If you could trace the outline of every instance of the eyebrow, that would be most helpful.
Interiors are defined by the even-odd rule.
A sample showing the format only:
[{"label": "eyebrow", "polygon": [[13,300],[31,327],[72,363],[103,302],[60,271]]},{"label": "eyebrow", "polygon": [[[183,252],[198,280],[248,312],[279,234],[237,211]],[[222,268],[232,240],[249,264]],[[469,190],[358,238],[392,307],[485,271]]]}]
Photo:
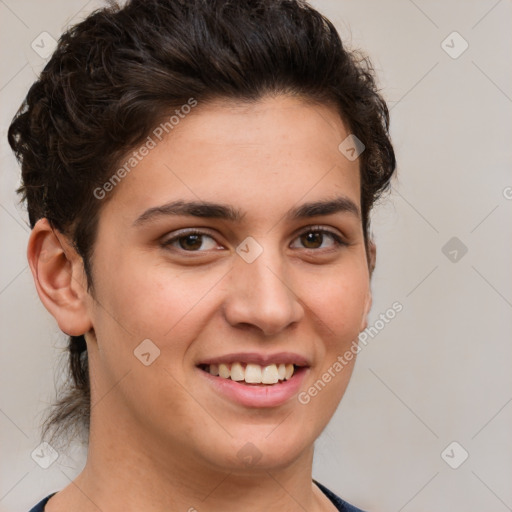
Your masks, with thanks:
[{"label": "eyebrow", "polygon": [[[146,224],[158,218],[168,216],[192,216],[202,218],[222,219],[234,222],[242,220],[245,215],[242,211],[231,206],[217,203],[198,201],[185,201],[179,200],[162,205],[150,208],[140,215],[133,223],[133,227],[138,227]],[[284,217],[288,220],[298,220],[318,216],[324,216],[339,213],[348,213],[360,219],[360,212],[358,207],[350,198],[343,196],[328,200],[317,201],[305,203],[296,208],[290,209]]]},{"label": "eyebrow", "polygon": [[345,196],[340,196],[332,200],[318,201],[306,203],[295,209],[289,211],[286,216],[289,220],[294,220],[308,218],[318,216],[323,216],[338,213],[348,213],[360,219],[360,212],[358,207],[352,200]]}]

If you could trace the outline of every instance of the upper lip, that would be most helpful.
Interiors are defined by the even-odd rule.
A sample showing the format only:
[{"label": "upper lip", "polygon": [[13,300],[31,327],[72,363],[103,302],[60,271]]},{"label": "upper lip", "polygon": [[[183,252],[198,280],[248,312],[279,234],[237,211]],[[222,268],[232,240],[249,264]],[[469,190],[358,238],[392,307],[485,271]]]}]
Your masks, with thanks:
[{"label": "upper lip", "polygon": [[278,364],[282,363],[287,364],[293,364],[299,366],[310,366],[308,359],[298,354],[289,352],[282,352],[270,354],[265,354],[253,352],[241,352],[237,353],[233,353],[220,356],[212,357],[201,360],[197,365],[226,364],[231,364],[236,362],[257,364],[261,366],[267,366],[273,364]]}]

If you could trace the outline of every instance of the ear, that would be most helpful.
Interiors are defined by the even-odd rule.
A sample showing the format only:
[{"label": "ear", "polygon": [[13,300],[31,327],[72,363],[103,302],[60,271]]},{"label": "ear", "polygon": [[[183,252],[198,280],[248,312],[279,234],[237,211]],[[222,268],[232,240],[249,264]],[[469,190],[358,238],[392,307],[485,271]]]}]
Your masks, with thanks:
[{"label": "ear", "polygon": [[369,240],[368,245],[368,254],[367,258],[369,270],[369,282],[366,300],[362,319],[361,323],[360,332],[366,329],[368,324],[367,317],[371,309],[372,303],[371,280],[375,266],[376,262],[376,247],[375,243],[371,240]]},{"label": "ear", "polygon": [[93,327],[88,314],[87,302],[88,304],[87,283],[82,260],[65,235],[54,230],[46,218],[42,218],[35,225],[30,236],[27,249],[27,257],[39,297],[45,307],[56,320],[61,330],[68,335],[76,336],[83,335]]}]

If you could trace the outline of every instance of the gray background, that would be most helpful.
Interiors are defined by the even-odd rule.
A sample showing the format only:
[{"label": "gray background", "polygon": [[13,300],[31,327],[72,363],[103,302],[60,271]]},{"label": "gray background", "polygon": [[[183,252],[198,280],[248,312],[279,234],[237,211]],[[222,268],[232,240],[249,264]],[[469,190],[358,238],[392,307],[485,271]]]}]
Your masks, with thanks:
[{"label": "gray background", "polygon": [[[361,350],[350,387],[333,420],[317,443],[314,477],[359,507],[378,512],[419,511],[512,511],[512,457],[511,286],[512,124],[512,4],[510,0],[450,1],[402,0],[380,1],[318,0],[311,2],[336,24],[345,42],[370,54],[391,109],[393,138],[399,163],[392,192],[374,212],[372,225],[378,248],[378,262],[373,281],[374,305],[369,321],[371,326],[397,300],[404,309]],[[39,444],[38,427],[42,413],[54,395],[64,337],[39,301],[25,257],[29,228],[14,191],[19,181],[19,169],[5,141],[8,124],[43,64],[50,41],[43,31],[57,39],[67,24],[76,22],[102,3],[72,0],[32,1],[0,0],[1,73],[0,268],[1,367],[0,430],[1,434],[0,507],[2,511],[26,511],[42,497],[67,485],[79,472],[85,461],[84,449],[76,445],[45,470],[30,457]]]}]

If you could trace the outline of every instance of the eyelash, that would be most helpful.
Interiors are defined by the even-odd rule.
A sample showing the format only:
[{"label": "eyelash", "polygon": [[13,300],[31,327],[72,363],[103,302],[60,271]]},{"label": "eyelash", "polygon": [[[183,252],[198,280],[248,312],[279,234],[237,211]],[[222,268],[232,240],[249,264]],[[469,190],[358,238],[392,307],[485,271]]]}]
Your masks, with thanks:
[{"label": "eyelash", "polygon": [[[321,226],[309,226],[297,234],[294,240],[295,240],[306,234],[311,233],[326,235],[330,236],[334,242],[335,247],[337,248],[349,245],[345,242],[341,236],[336,233]],[[312,249],[304,248],[305,250],[316,251],[323,250],[321,249]]]},{"label": "eyelash", "polygon": [[[344,241],[342,237],[336,233],[321,226],[309,226],[297,234],[294,239],[295,240],[308,233],[317,233],[330,236],[334,242],[334,243],[337,248],[350,245]],[[191,235],[196,235],[209,237],[214,240],[216,239],[211,234],[194,228],[191,228],[184,231],[179,232],[171,238],[167,239],[162,243],[162,247],[166,248],[181,239]],[[180,248],[177,250],[189,253],[196,253],[207,252],[202,250],[194,251],[190,251]],[[318,251],[323,249],[312,249],[304,248],[305,250],[314,251]]]}]

